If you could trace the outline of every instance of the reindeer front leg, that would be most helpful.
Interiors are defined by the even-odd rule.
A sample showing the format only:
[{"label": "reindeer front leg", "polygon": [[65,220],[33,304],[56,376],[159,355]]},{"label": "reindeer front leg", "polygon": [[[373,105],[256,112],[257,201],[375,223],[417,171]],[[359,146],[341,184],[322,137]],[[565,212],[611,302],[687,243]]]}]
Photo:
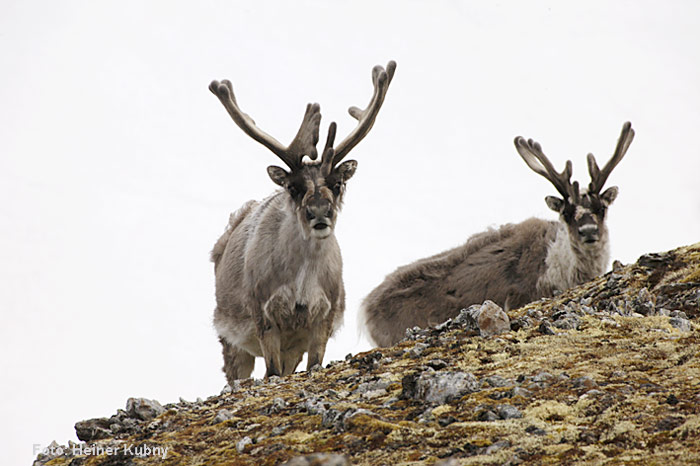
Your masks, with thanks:
[{"label": "reindeer front leg", "polygon": [[317,365],[321,365],[324,357],[327,343],[332,333],[334,324],[334,316],[337,311],[331,308],[330,302],[325,298],[317,305],[323,309],[317,309],[315,314],[318,318],[315,325],[310,328],[310,334],[308,350],[307,367],[307,372]]},{"label": "reindeer front leg", "polygon": [[289,314],[294,305],[294,299],[291,291],[286,288],[281,288],[274,293],[265,303],[257,314],[256,319],[257,334],[266,365],[266,377],[283,375],[283,369],[281,353],[281,335],[279,327],[280,321],[285,316]]}]

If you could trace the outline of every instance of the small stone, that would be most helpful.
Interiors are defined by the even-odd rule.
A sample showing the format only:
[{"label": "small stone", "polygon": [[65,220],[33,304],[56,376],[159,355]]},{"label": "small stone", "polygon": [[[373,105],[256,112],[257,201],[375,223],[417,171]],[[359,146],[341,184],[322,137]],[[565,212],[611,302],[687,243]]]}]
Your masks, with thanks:
[{"label": "small stone", "polygon": [[528,390],[524,388],[520,387],[514,387],[511,392],[512,393],[511,397],[522,396],[520,397],[526,398],[530,398],[533,394]]},{"label": "small stone", "polygon": [[591,389],[584,393],[581,397],[582,398],[587,397],[585,398],[598,397],[605,394],[604,393],[604,392],[600,390],[593,388],[595,389]]},{"label": "small stone", "polygon": [[525,430],[525,432],[530,434],[533,435],[537,435],[539,436],[546,435],[546,431],[533,425],[529,425]]},{"label": "small stone", "polygon": [[555,335],[557,334],[555,330],[554,330],[549,322],[543,321],[542,321],[538,329],[540,333],[541,333],[545,335]]},{"label": "small stone", "polygon": [[483,379],[483,383],[487,384],[491,387],[504,387],[508,386],[513,385],[512,380],[503,377],[498,375],[493,375]]},{"label": "small stone", "polygon": [[522,316],[511,320],[511,330],[516,332],[522,329],[528,328],[534,326],[531,318],[526,316]]},{"label": "small stone", "polygon": [[681,425],[685,422],[685,418],[678,416],[667,416],[658,422],[653,429],[653,432],[668,431],[672,430]]},{"label": "small stone", "polygon": [[440,370],[446,368],[448,364],[444,361],[440,359],[434,359],[429,361],[425,364],[435,370]]},{"label": "small stone", "polygon": [[497,408],[498,416],[504,420],[509,419],[513,419],[522,418],[523,416],[519,409],[514,406],[510,405],[498,405]]},{"label": "small stone", "polygon": [[315,397],[313,397],[304,401],[303,405],[307,412],[311,415],[321,414],[322,416],[326,412],[327,408],[324,405],[322,401]]},{"label": "small stone", "polygon": [[361,383],[356,390],[353,391],[353,394],[363,395],[369,392],[373,392],[378,391],[383,389],[386,394],[386,388],[390,385],[390,381],[380,379],[374,381]]},{"label": "small stone", "polygon": [[131,417],[137,418],[146,421],[148,421],[156,417],[165,412],[165,410],[161,404],[157,401],[143,398],[128,398],[126,406],[126,413]]},{"label": "small stone", "polygon": [[97,419],[92,419],[80,421],[75,424],[75,429],[77,437],[82,441],[88,442],[101,439],[107,438],[111,436],[113,432],[121,429],[121,425],[116,422],[116,430],[112,430],[113,423],[111,419],[105,418],[95,418]]},{"label": "small stone", "polygon": [[589,389],[599,386],[590,376],[583,376],[573,379],[572,383],[574,388],[584,388]]},{"label": "small stone", "polygon": [[352,464],[346,455],[331,453],[316,453],[308,455],[295,457],[282,464],[282,466],[349,466]]},{"label": "small stone", "polygon": [[[679,317],[670,317],[669,321],[670,325],[674,327],[683,332],[692,332],[692,326],[691,322],[687,319]],[[685,313],[680,313],[683,314]]]},{"label": "small stone", "polygon": [[465,309],[462,309],[458,315],[458,316],[453,319],[454,323],[468,330],[478,330],[478,323],[476,317],[480,310],[481,306],[477,304],[474,304]]},{"label": "small stone", "polygon": [[503,440],[496,442],[485,449],[484,454],[490,455],[495,453],[499,451],[504,448],[507,448],[511,446],[510,442],[507,440]]},{"label": "small stone", "polygon": [[455,458],[447,458],[445,459],[441,459],[434,463],[434,466],[459,466],[460,462]]},{"label": "small stone", "polygon": [[580,325],[580,320],[575,314],[567,313],[560,316],[554,321],[553,325],[559,329],[568,330],[573,330],[571,329],[577,330]]},{"label": "small stone", "polygon": [[409,357],[415,359],[419,357],[428,347],[428,345],[424,343],[418,342],[407,353]]},{"label": "small stone", "polygon": [[365,399],[369,400],[380,397],[387,394],[387,393],[386,389],[381,388],[383,389],[380,389],[368,391],[362,394],[362,398]]},{"label": "small stone", "polygon": [[542,371],[533,377],[532,381],[538,383],[547,382],[551,380],[554,376],[546,371]]},{"label": "small stone", "polygon": [[483,422],[491,422],[499,420],[499,416],[491,410],[489,409],[488,409],[480,411],[477,415],[477,420]]},{"label": "small stone", "polygon": [[286,426],[277,426],[273,428],[272,427],[271,434],[270,434],[272,437],[281,435],[289,428]]},{"label": "small stone", "polygon": [[239,453],[243,453],[247,446],[253,444],[253,442],[251,438],[247,436],[246,436],[239,440],[236,444],[236,448]]},{"label": "small stone", "polygon": [[287,407],[287,404],[285,400],[281,398],[277,397],[278,398],[274,398],[270,406],[266,409],[267,414],[275,414],[280,413],[283,409]]},{"label": "small stone", "polygon": [[463,396],[465,394],[477,391],[479,387],[477,379],[472,374],[463,372],[449,372],[440,371],[436,372],[425,372],[421,374],[410,374],[404,377],[402,381],[402,389],[401,398],[405,399],[409,398],[421,400],[431,403],[443,404],[448,400]]},{"label": "small stone", "polygon": [[647,287],[643,287],[638,293],[636,297],[632,301],[632,306],[637,313],[647,316],[655,315],[655,304],[656,298],[649,291]]},{"label": "small stone", "polygon": [[485,300],[480,309],[479,314],[476,318],[481,336],[485,337],[495,335],[506,332],[510,330],[510,319],[500,306],[489,300]]}]

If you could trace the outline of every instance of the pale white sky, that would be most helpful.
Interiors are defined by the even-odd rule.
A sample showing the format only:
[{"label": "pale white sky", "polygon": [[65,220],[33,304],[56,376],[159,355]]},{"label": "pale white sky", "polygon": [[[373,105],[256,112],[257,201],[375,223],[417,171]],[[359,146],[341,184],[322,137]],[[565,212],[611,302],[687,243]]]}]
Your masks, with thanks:
[{"label": "pale white sky", "polygon": [[357,334],[356,313],[360,300],[395,267],[459,244],[484,228],[535,216],[555,218],[543,201],[555,189],[525,166],[512,145],[515,135],[536,138],[559,170],[571,157],[575,178],[588,183],[585,155],[593,151],[602,166],[612,152],[624,120],[631,120],[637,135],[626,156],[607,181],[620,187],[620,195],[609,211],[613,258],[632,263],[641,254],[700,241],[700,159],[697,138],[700,116],[700,3],[693,1],[359,1],[236,2],[50,1],[3,0],[0,4],[0,304],[4,324],[0,328],[0,431],[2,464],[30,464],[33,445],[76,440],[72,424],[81,419],[112,415],[131,396],[154,398],[164,403],[217,394],[224,384],[219,344],[211,325],[214,298],[213,267],[207,255],[226,224],[230,212],[247,200],[263,198],[275,189],[264,169],[278,159],[238,130],[207,86],[212,79],[232,79],[240,105],[261,127],[285,143],[293,137],[308,101],[321,103],[323,135],[330,121],[338,121],[340,139],[356,124],[345,112],[350,105],[365,106],[372,92],[370,69],[391,59],[398,61],[396,74],[372,132],[351,154],[360,164],[350,183],[336,233],[344,256],[347,305],[344,329],[327,345],[326,362],[370,348]]}]

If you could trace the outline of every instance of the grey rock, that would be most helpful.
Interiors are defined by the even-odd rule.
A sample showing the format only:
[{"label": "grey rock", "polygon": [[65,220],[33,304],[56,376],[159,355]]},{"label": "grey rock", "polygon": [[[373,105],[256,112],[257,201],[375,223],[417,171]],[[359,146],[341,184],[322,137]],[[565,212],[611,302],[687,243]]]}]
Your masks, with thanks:
[{"label": "grey rock", "polygon": [[278,397],[273,399],[271,405],[266,408],[266,414],[275,414],[280,413],[283,409],[287,407],[287,404],[285,400],[281,398]]},{"label": "grey rock", "polygon": [[580,319],[574,314],[566,313],[553,322],[554,326],[560,329],[567,330],[577,330],[580,325]]},{"label": "grey rock", "polygon": [[650,316],[656,314],[655,308],[655,304],[656,298],[649,291],[645,286],[639,291],[637,295],[632,301],[632,307],[635,312],[646,316]]},{"label": "grey rock", "polygon": [[533,326],[533,321],[530,317],[526,316],[522,316],[514,319],[511,322],[511,330],[516,332],[522,329],[529,328]]},{"label": "grey rock", "polygon": [[478,381],[471,373],[459,372],[449,372],[440,371],[431,373],[424,373],[419,376],[415,383],[415,398],[431,403],[443,404],[449,399],[453,399],[478,390]]},{"label": "grey rock", "polygon": [[352,464],[346,455],[326,453],[313,453],[315,454],[294,457],[281,465],[283,466],[349,466]]},{"label": "grey rock", "polygon": [[487,384],[492,387],[504,387],[513,385],[513,381],[498,375],[495,375],[484,378],[482,382]]},{"label": "grey rock", "polygon": [[165,410],[159,402],[155,400],[150,400],[143,398],[128,398],[126,406],[126,412],[131,417],[140,419],[146,421],[150,420],[165,412]]},{"label": "grey rock", "polygon": [[490,408],[486,409],[484,409],[480,411],[478,411],[477,418],[478,421],[487,422],[491,422],[499,420],[499,416]]},{"label": "grey rock", "polygon": [[572,383],[574,388],[585,388],[590,389],[599,385],[595,381],[592,377],[588,376],[583,376],[573,379]]},{"label": "grey rock", "polygon": [[[670,317],[669,322],[671,326],[678,329],[683,332],[692,332],[692,326],[691,322],[687,319],[679,317]],[[682,311],[681,314],[685,314]],[[677,310],[673,312],[678,312]]]},{"label": "grey rock", "polygon": [[496,442],[489,446],[484,450],[484,454],[488,455],[493,454],[503,449],[503,448],[507,448],[511,446],[510,442],[507,440],[502,440],[497,442]]},{"label": "grey rock", "polygon": [[533,425],[529,425],[525,430],[526,433],[539,436],[546,435],[546,431]]},{"label": "grey rock", "polygon": [[428,347],[428,345],[424,343],[418,342],[407,353],[409,357],[414,358],[418,358]]},{"label": "grey rock", "polygon": [[272,437],[281,435],[290,427],[286,426],[275,426],[271,431],[271,432],[270,436]]},{"label": "grey rock", "polygon": [[521,387],[514,387],[511,392],[511,397],[520,396],[524,398],[529,398],[533,395],[531,391]]},{"label": "grey rock", "polygon": [[546,321],[542,321],[538,329],[540,333],[541,333],[545,335],[556,335],[557,333],[553,328],[551,323],[550,323]]},{"label": "grey rock", "polygon": [[460,462],[455,458],[447,458],[436,461],[433,466],[459,466]]},{"label": "grey rock", "polygon": [[435,370],[440,370],[446,368],[448,365],[444,360],[440,359],[435,359],[428,361],[426,364],[431,368]]},{"label": "grey rock", "polygon": [[341,431],[343,426],[342,422],[344,413],[339,411],[335,409],[330,409],[323,412],[322,419],[322,426],[326,428],[333,428],[337,431]]},{"label": "grey rock", "polygon": [[500,306],[489,300],[486,300],[481,306],[477,321],[481,336],[491,336],[506,332],[510,330],[510,319]]},{"label": "grey rock", "polygon": [[357,394],[361,395],[366,393],[386,389],[390,385],[390,381],[380,379],[373,381],[361,383],[358,388],[353,391],[353,394]]},{"label": "grey rock", "polygon": [[554,378],[554,376],[546,371],[542,371],[536,375],[532,378],[532,381],[538,383],[547,382]]},{"label": "grey rock", "polygon": [[523,416],[519,409],[514,406],[510,405],[497,405],[497,412],[500,419],[513,419],[522,418]]},{"label": "grey rock", "polygon": [[349,426],[349,421],[354,417],[362,414],[374,417],[377,417],[374,413],[365,409],[351,408],[341,412],[341,411],[334,409],[329,409],[325,411],[322,417],[322,426],[326,428],[331,428],[336,432],[342,432],[347,430]]},{"label": "grey rock", "polygon": [[675,310],[670,312],[669,316],[673,318],[678,318],[688,320],[686,313],[679,310]]},{"label": "grey rock", "polygon": [[236,444],[236,448],[239,453],[243,453],[248,445],[254,444],[251,438],[247,436],[246,436],[239,440]]},{"label": "grey rock", "polygon": [[222,409],[220,410],[219,410],[213,421],[214,425],[231,419],[234,417],[233,412],[227,409]]},{"label": "grey rock", "polygon": [[87,420],[80,421],[75,424],[75,429],[77,437],[82,441],[88,442],[106,438],[112,436],[112,425],[115,424],[117,430],[121,429],[121,424],[115,423],[113,419],[103,418],[96,418]]},{"label": "grey rock", "polygon": [[473,305],[466,309],[461,310],[459,315],[454,320],[455,323],[467,329],[478,330],[481,336],[485,337],[491,336],[510,331],[510,319],[500,306],[487,299],[482,305]]},{"label": "grey rock", "polygon": [[481,309],[481,305],[475,304],[461,310],[457,317],[453,319],[454,324],[459,326],[468,330],[478,330],[478,323],[475,317],[477,316]]},{"label": "grey rock", "polygon": [[316,397],[312,397],[304,401],[303,405],[306,410],[310,415],[314,415],[318,414],[322,415],[326,412],[328,408],[324,405],[323,401]]}]

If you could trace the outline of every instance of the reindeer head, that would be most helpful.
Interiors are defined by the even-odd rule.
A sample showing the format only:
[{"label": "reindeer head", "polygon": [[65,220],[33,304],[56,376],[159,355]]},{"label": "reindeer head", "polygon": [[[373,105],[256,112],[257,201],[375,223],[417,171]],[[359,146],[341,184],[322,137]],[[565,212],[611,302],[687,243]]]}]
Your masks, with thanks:
[{"label": "reindeer head", "polygon": [[[350,115],[358,120],[358,124],[344,140],[334,147],[336,128],[335,122],[331,122],[321,161],[316,161],[318,156],[316,145],[319,139],[319,130],[321,117],[319,104],[308,104],[302,123],[296,136],[287,147],[257,127],[254,121],[238,107],[231,82],[227,80],[221,82],[213,81],[209,88],[220,100],[234,121],[244,132],[276,154],[287,166],[289,170],[276,166],[270,166],[267,170],[270,177],[274,182],[285,189],[294,204],[299,221],[307,235],[317,238],[327,238],[333,230],[347,181],[353,176],[357,165],[356,160],[341,161],[369,132],[381,107],[397,64],[391,60],[385,69],[376,65],[372,71],[374,93],[365,111],[353,106],[349,110]],[[305,161],[306,155],[311,161]]]},{"label": "reindeer head", "polygon": [[615,185],[600,193],[609,175],[625,154],[634,137],[634,131],[631,127],[631,123],[626,122],[623,126],[614,154],[604,167],[600,170],[593,155],[589,153],[587,159],[591,181],[588,186],[580,189],[577,181],[571,183],[572,167],[571,161],[567,161],[563,172],[557,173],[550,161],[544,154],[539,143],[519,137],[515,138],[515,146],[520,155],[532,170],[549,180],[563,197],[547,196],[545,200],[549,208],[559,213],[562,220],[568,227],[570,236],[585,244],[594,244],[600,240],[605,230],[605,218],[607,209],[617,197],[618,189]]}]

